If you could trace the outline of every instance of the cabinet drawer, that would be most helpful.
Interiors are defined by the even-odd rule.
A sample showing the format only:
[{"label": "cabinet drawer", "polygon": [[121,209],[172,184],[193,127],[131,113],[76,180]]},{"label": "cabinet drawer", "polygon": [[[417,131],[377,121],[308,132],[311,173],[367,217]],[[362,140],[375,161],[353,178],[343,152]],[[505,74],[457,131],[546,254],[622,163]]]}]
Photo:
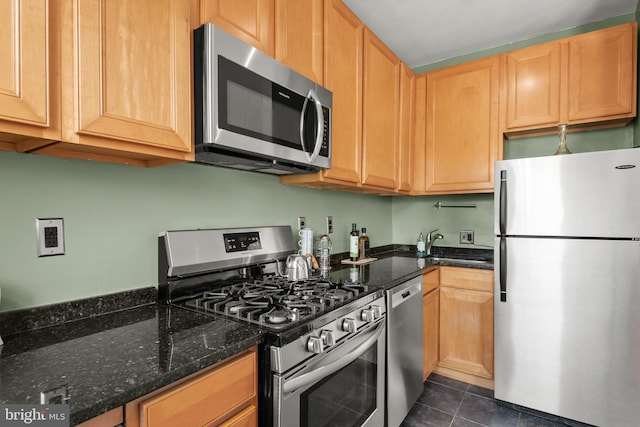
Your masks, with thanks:
[{"label": "cabinet drawer", "polygon": [[440,273],[438,267],[423,274],[422,279],[422,289],[423,295],[426,295],[433,290],[440,286]]},{"label": "cabinet drawer", "polygon": [[232,418],[220,425],[220,427],[252,427],[257,426],[257,408],[253,405],[248,407],[241,412],[236,415]]},{"label": "cabinet drawer", "polygon": [[[140,408],[140,415],[141,425],[154,427],[183,425],[208,425],[216,423],[240,409],[254,398],[257,389],[256,356],[255,351],[225,364],[216,369],[170,389],[141,403]],[[238,425],[245,425],[241,420],[237,419]]]},{"label": "cabinet drawer", "polygon": [[469,268],[453,267],[444,266],[440,268],[440,285],[443,287],[449,287],[472,290],[491,292],[493,291],[493,280],[494,278],[493,271]]}]

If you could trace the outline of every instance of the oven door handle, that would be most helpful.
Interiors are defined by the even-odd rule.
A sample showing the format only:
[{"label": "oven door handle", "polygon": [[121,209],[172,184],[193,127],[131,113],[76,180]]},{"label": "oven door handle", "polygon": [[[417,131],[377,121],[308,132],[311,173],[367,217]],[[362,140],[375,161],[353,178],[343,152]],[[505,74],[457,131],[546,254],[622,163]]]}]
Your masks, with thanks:
[{"label": "oven door handle", "polygon": [[320,380],[338,371],[351,363],[357,359],[369,349],[373,343],[377,341],[385,330],[385,323],[384,319],[372,333],[371,331],[371,336],[354,350],[336,361],[312,371],[294,379],[284,382],[283,387],[283,393],[288,394],[294,392],[299,389],[315,383]]}]

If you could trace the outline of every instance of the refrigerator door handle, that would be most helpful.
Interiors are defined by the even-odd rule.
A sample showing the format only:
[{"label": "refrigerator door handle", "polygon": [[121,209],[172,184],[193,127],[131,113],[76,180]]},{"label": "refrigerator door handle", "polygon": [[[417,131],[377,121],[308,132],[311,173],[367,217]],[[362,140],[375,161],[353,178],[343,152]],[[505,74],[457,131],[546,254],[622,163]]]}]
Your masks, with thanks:
[{"label": "refrigerator door handle", "polygon": [[506,232],[507,210],[507,170],[500,170],[500,185],[499,200],[500,204],[499,209],[499,234],[503,236]]},{"label": "refrigerator door handle", "polygon": [[507,300],[507,240],[503,235],[500,239],[499,264],[499,277],[500,299],[501,302],[506,302]]}]

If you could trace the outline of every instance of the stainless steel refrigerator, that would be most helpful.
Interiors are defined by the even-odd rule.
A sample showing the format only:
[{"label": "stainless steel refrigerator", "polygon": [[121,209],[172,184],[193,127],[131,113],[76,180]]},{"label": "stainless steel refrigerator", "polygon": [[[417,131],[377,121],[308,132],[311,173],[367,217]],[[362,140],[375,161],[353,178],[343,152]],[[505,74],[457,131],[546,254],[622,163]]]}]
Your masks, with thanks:
[{"label": "stainless steel refrigerator", "polygon": [[609,427],[638,425],[640,421],[640,148],[502,161],[497,162],[495,170],[495,278],[495,399],[590,424]]}]

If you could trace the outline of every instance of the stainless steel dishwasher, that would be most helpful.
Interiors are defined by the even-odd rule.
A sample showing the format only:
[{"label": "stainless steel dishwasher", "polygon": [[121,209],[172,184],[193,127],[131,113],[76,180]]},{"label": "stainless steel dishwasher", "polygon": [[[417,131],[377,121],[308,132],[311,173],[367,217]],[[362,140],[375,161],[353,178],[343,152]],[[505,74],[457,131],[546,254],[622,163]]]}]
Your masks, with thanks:
[{"label": "stainless steel dishwasher", "polygon": [[422,291],[422,277],[417,277],[387,290],[387,388],[386,409],[388,427],[396,427],[400,425],[423,390]]}]

